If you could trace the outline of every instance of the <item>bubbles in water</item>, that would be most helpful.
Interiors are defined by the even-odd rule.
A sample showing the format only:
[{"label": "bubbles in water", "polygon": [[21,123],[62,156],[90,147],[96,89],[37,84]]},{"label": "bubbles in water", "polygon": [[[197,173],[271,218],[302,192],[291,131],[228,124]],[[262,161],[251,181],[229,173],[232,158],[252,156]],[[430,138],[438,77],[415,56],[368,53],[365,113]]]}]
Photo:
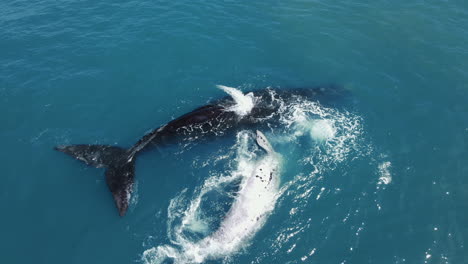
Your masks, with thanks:
[{"label": "bubbles in water", "polygon": [[318,120],[316,121],[312,121],[312,124],[310,130],[310,134],[312,138],[318,141],[325,141],[329,139],[334,137],[336,133],[336,129],[335,129],[332,121],[328,120]]},{"label": "bubbles in water", "polygon": [[379,164],[378,168],[380,177],[379,178],[378,185],[382,184],[386,185],[392,182],[392,177],[390,171],[391,163],[388,161],[386,161]]},{"label": "bubbles in water", "polygon": [[296,116],[294,131],[293,135],[296,137],[300,136],[309,135],[311,139],[317,142],[324,142],[331,139],[335,137],[337,131],[334,124],[334,120],[326,119],[309,119],[304,116],[298,117]]}]

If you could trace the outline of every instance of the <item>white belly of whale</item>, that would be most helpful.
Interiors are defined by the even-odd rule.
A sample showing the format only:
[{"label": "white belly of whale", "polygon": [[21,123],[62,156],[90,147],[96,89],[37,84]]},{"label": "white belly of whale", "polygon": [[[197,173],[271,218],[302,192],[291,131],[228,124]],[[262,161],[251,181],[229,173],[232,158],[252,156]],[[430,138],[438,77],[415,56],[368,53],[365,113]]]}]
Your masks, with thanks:
[{"label": "white belly of whale", "polygon": [[225,218],[220,225],[219,229],[211,235],[203,239],[191,247],[186,249],[185,254],[191,258],[194,262],[201,263],[208,257],[214,257],[228,255],[239,249],[241,245],[258,231],[263,225],[269,214],[273,211],[278,194],[279,184],[279,175],[280,157],[278,153],[271,152],[258,161],[257,165],[250,176],[243,180],[235,200]]}]

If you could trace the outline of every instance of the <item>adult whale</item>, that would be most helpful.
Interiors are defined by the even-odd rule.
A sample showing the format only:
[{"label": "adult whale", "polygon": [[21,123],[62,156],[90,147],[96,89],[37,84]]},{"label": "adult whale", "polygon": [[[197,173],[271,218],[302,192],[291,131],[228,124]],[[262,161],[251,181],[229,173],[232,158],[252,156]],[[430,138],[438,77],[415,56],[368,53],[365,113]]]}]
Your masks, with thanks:
[{"label": "adult whale", "polygon": [[235,129],[242,129],[249,128],[255,125],[267,125],[268,120],[274,120],[279,109],[299,96],[310,98],[319,97],[330,89],[322,87],[282,90],[269,88],[252,92],[245,95],[238,90],[224,86],[217,86],[231,95],[198,108],[173,120],[145,135],[138,142],[128,149],[115,146],[82,144],[74,145],[62,145],[54,148],[84,162],[88,165],[98,168],[105,168],[106,183],[112,194],[120,215],[124,216],[127,211],[133,188],[135,169],[135,157],[144,150],[153,145],[161,145],[184,141],[223,135]]}]

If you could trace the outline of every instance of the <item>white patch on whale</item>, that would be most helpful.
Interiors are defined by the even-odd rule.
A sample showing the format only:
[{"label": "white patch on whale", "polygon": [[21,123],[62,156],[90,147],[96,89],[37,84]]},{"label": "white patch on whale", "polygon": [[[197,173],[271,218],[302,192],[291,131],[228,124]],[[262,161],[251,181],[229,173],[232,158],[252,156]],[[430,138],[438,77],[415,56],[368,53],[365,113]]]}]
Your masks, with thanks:
[{"label": "white patch on whale", "polygon": [[227,109],[228,111],[232,111],[234,112],[241,117],[249,114],[253,108],[255,103],[254,97],[253,93],[249,93],[245,95],[239,90],[235,88],[225,86],[221,85],[217,85],[217,88],[221,89],[232,97],[236,104],[232,106]]},{"label": "white patch on whale", "polygon": [[[280,193],[279,188],[279,173],[282,157],[275,152],[266,138],[261,132],[257,131],[256,140],[259,146],[267,152],[257,157],[247,145],[252,144],[251,133],[244,132],[238,133],[237,154],[237,168],[230,175],[216,178],[209,178],[205,183],[198,197],[192,200],[189,207],[182,214],[181,225],[177,227],[175,236],[170,238],[173,245],[165,245],[154,247],[145,251],[142,258],[145,263],[162,263],[169,258],[176,263],[201,263],[209,259],[221,258],[229,256],[236,252],[246,245],[250,240],[264,224],[267,218],[274,208],[277,199]],[[239,189],[230,209],[216,231],[196,242],[184,236],[181,228],[191,229],[194,221],[198,225],[200,220],[197,216],[197,211],[202,195],[221,182],[230,181],[241,178]],[[173,208],[178,198],[171,202],[170,208]]]}]

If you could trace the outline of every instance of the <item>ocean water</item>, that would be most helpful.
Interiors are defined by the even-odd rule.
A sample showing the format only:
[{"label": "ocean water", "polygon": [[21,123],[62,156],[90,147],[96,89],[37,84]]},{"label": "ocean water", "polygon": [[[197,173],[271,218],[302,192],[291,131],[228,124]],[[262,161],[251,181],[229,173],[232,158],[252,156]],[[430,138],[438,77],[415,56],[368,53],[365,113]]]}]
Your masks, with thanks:
[{"label": "ocean water", "polygon": [[[308,263],[468,263],[468,119],[468,5],[466,1],[382,1],[184,1],[87,1],[13,0],[0,2],[0,128],[1,156],[0,212],[0,263]],[[310,100],[298,100],[286,106],[276,128],[263,131],[279,156],[279,186],[261,211],[253,205],[245,209],[261,214],[262,220],[235,240],[214,239],[210,247],[201,247],[203,239],[213,238],[238,198],[239,186],[266,155],[255,143],[254,131],[239,131],[235,136],[221,137],[207,142],[157,148],[138,157],[136,165],[136,185],[130,208],[125,218],[119,217],[101,169],[93,169],[52,149],[59,144],[105,144],[129,147],[147,132],[211,100],[225,96],[218,84],[234,87],[243,93],[269,87],[284,89],[330,85],[348,90],[346,98],[333,98],[333,104]]]}]

